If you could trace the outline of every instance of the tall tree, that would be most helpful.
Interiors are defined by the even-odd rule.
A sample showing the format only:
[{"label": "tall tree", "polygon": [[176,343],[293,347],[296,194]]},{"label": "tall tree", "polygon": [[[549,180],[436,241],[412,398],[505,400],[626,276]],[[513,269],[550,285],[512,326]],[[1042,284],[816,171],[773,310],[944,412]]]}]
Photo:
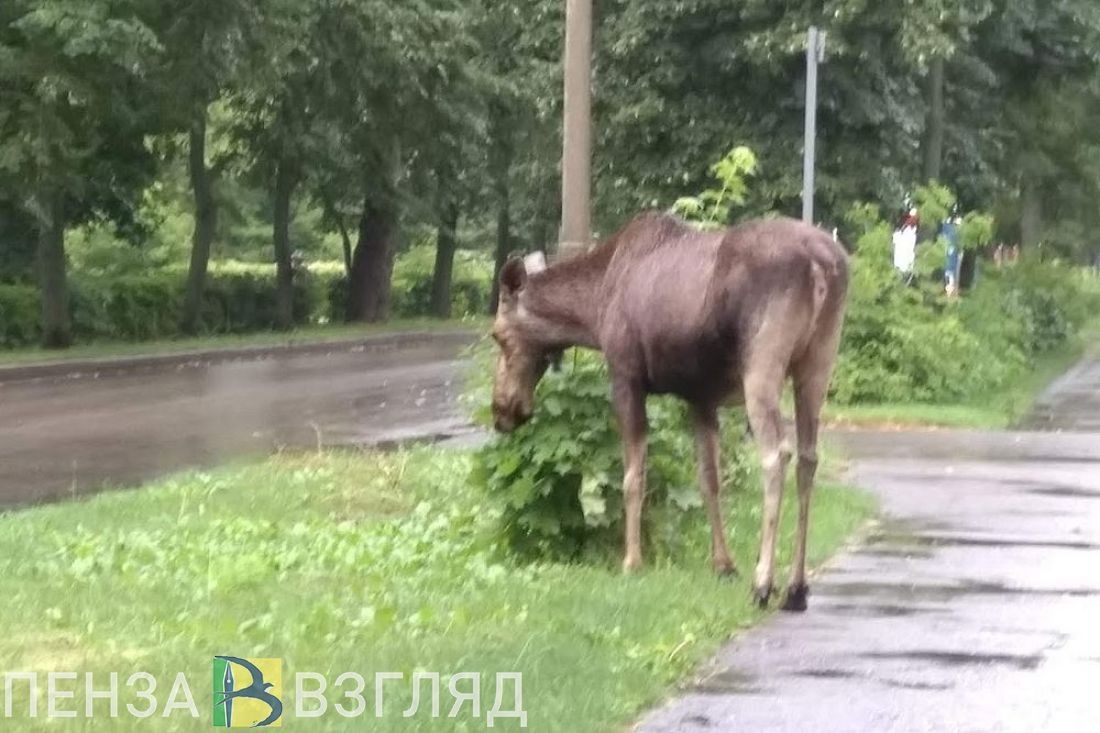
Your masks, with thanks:
[{"label": "tall tree", "polygon": [[323,68],[337,59],[326,58],[326,50],[316,40],[318,25],[324,21],[328,5],[320,0],[275,0],[266,4],[263,19],[255,29],[256,38],[238,73],[240,90],[230,90],[229,98],[234,117],[232,132],[251,172],[270,191],[272,204],[272,241],[276,272],[276,327],[287,331],[295,323],[293,251],[291,232],[295,195],[308,173],[307,161],[325,162],[324,145],[317,142],[318,132],[315,128],[316,109],[330,101],[325,98]]},{"label": "tall tree", "polygon": [[[348,293],[347,315],[350,320],[379,321],[389,316],[390,281],[404,209],[413,203],[411,182],[434,168],[439,158],[432,154],[439,125],[445,127],[453,98],[447,93],[449,81],[471,52],[461,5],[450,0],[414,0],[398,4],[374,0],[333,0],[340,11],[339,22],[320,29],[326,48],[338,61],[327,71],[333,102],[323,105],[321,125],[335,132],[328,139],[342,150],[342,158],[332,160],[321,183],[326,192],[343,191],[342,199],[331,203],[332,210],[358,210],[358,234],[352,254]],[[370,63],[348,63],[346,59],[370,59]]]},{"label": "tall tree", "polygon": [[30,217],[37,232],[37,275],[41,293],[42,339],[46,347],[66,347],[72,340],[64,243],[65,228],[99,212],[125,218],[135,189],[141,186],[150,170],[150,159],[142,144],[152,118],[139,106],[147,94],[146,73],[159,47],[155,35],[141,17],[137,2],[85,0],[13,0],[0,6],[0,135],[0,196],[20,207]]},{"label": "tall tree", "polygon": [[261,5],[254,0],[169,0],[160,6],[158,30],[165,48],[165,62],[161,70],[162,93],[169,117],[177,120],[187,136],[189,178],[192,191],[195,220],[181,328],[189,334],[200,330],[203,295],[211,251],[217,231],[216,169],[212,168],[208,147],[210,106],[223,96],[247,57],[249,44],[254,43]]},{"label": "tall tree", "polygon": [[554,0],[520,0],[504,6],[490,2],[482,2],[475,31],[481,50],[488,121],[484,143],[487,147],[485,177],[494,238],[494,270],[488,307],[494,314],[499,300],[499,272],[514,249],[546,248],[557,235],[560,187],[560,130],[562,86],[563,4]]}]

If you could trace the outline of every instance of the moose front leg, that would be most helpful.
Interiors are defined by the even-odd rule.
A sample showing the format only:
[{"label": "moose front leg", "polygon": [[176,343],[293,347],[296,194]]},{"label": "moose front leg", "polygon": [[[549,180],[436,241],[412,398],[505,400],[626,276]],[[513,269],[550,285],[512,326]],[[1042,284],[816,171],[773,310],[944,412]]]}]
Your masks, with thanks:
[{"label": "moose front leg", "polygon": [[625,551],[623,565],[624,571],[629,573],[639,570],[642,565],[641,532],[642,509],[645,495],[647,426],[644,391],[634,385],[615,380],[613,388],[613,400],[622,436],[624,451],[624,483]]}]

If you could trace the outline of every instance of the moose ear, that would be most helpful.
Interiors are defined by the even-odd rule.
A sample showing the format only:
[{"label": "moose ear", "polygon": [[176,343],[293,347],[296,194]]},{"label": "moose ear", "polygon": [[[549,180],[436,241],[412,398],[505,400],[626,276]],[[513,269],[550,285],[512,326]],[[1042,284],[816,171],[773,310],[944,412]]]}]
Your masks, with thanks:
[{"label": "moose ear", "polygon": [[501,292],[502,296],[511,297],[515,297],[525,286],[528,278],[526,266],[523,260],[516,258],[512,258],[506,262],[501,271],[500,278]]},{"label": "moose ear", "polygon": [[527,273],[533,275],[543,271],[547,269],[547,262],[545,253],[541,251],[537,251],[529,254],[524,257],[524,262]]}]

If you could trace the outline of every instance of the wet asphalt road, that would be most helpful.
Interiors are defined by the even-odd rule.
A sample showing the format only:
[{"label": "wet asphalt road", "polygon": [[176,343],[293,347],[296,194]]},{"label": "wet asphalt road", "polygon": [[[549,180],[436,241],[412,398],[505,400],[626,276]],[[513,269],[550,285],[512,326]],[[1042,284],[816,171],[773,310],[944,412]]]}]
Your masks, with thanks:
[{"label": "wet asphalt road", "polygon": [[465,334],[441,334],[419,344],[400,348],[348,347],[328,353],[287,353],[264,358],[154,366],[126,371],[32,380],[0,381],[0,507],[62,498],[111,486],[125,486],[184,468],[208,466],[251,454],[267,454],[284,447],[362,445],[460,433],[469,428],[454,404],[459,370],[458,354],[471,337]]},{"label": "wet asphalt road", "polygon": [[1064,432],[983,433],[979,432],[853,433],[838,435],[853,457],[852,479],[879,496],[884,516],[863,541],[836,558],[812,581],[811,608],[805,615],[781,614],[727,646],[688,690],[644,719],[638,728],[644,732],[769,731],[853,733],[977,731],[1070,732],[1100,729],[1100,441],[1100,399],[1100,362],[1093,360],[1073,371],[1047,394],[1028,423]]}]

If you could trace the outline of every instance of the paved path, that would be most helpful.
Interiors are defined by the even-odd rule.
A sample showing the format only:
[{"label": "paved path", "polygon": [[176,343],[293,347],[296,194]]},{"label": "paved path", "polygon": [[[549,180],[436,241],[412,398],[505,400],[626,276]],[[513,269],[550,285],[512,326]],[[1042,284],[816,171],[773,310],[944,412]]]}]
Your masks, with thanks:
[{"label": "paved path", "polygon": [[126,485],[186,467],[211,465],[248,454],[265,454],[284,446],[367,444],[460,432],[467,427],[454,402],[459,351],[471,338],[465,334],[440,334],[403,347],[394,347],[390,338],[379,339],[387,348],[362,345],[326,353],[281,353],[257,359],[145,365],[138,369],[87,374],[77,377],[52,376],[43,379],[0,382],[0,507],[59,498],[112,485]]},{"label": "paved path", "polygon": [[1100,362],[1090,361],[1073,372],[1044,397],[1031,423],[1074,432],[984,433],[972,432],[850,433],[841,437],[853,456],[853,481],[876,492],[886,517],[865,542],[838,557],[814,579],[809,613],[778,616],[727,646],[695,684],[639,724],[642,732],[769,731],[856,733],[969,731],[1070,732],[1099,729],[1097,684],[1100,679],[1100,434],[1086,432],[1100,427]]}]

